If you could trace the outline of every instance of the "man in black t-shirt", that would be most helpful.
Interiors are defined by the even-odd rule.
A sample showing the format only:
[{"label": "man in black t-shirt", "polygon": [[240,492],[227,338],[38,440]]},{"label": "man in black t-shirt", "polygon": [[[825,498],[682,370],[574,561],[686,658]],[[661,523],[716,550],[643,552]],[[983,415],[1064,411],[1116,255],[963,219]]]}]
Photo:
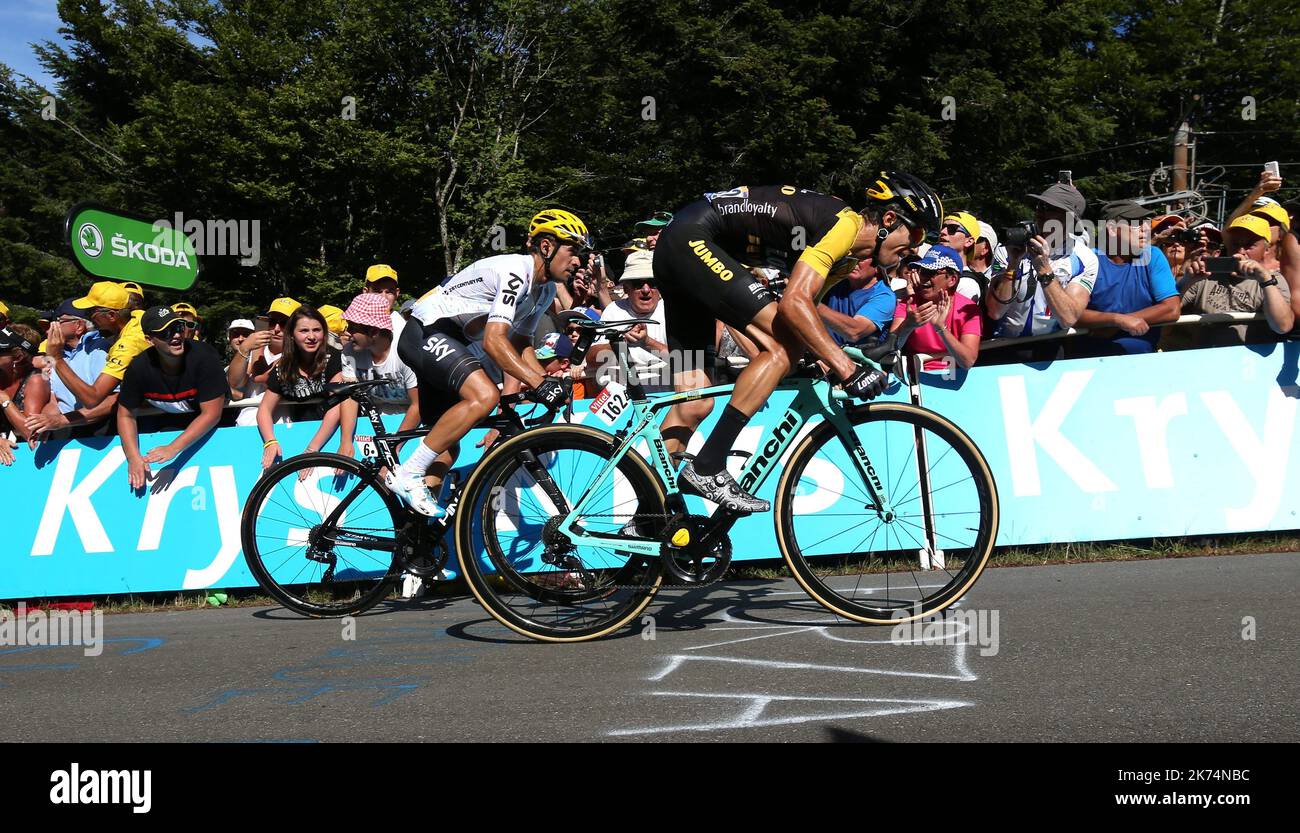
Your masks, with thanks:
[{"label": "man in black t-shirt", "polygon": [[[117,421],[122,446],[128,461],[128,476],[132,489],[142,488],[150,477],[149,463],[167,463],[217,425],[228,394],[228,387],[220,356],[209,344],[190,340],[188,323],[169,307],[155,307],[146,311],[141,318],[141,326],[150,343],[150,348],[141,353],[127,368],[121,385]],[[142,456],[139,449],[137,421],[132,409],[149,406],[171,413],[198,413],[180,435],[170,443],[156,447]]]}]

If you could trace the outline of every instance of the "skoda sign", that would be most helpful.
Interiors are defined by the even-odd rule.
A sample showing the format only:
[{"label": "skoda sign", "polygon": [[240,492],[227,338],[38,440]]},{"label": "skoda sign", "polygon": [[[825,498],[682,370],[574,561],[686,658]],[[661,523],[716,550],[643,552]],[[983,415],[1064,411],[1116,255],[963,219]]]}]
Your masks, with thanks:
[{"label": "skoda sign", "polygon": [[94,278],[125,282],[130,281],[152,286],[180,290],[190,289],[198,277],[200,265],[193,242],[181,231],[93,203],[84,202],[72,207],[65,222],[65,234],[71,247],[73,261],[84,272]]}]

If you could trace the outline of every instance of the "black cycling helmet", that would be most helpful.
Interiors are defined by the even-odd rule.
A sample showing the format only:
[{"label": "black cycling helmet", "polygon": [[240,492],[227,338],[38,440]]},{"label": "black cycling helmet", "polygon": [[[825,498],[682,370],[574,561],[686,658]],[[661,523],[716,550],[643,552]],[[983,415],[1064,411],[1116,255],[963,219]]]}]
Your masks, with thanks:
[{"label": "black cycling helmet", "polygon": [[881,172],[874,182],[867,186],[866,195],[869,205],[880,210],[893,209],[908,226],[923,228],[927,234],[938,234],[944,214],[941,200],[937,193],[916,176],[902,172]]}]

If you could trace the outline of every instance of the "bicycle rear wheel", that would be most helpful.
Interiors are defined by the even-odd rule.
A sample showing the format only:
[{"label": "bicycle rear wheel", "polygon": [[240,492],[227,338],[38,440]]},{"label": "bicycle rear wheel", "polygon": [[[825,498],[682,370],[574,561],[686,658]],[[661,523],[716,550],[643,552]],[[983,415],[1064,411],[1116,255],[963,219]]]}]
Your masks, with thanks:
[{"label": "bicycle rear wheel", "polygon": [[[396,532],[407,515],[395,497],[379,485],[372,471],[355,459],[321,452],[295,456],[268,470],[256,484],[245,505],[241,525],[243,552],[250,570],[263,589],[288,609],[311,617],[335,617],[362,613],[384,598],[396,578]],[[339,507],[343,510],[332,524],[326,521]]]},{"label": "bicycle rear wheel", "polygon": [[961,598],[984,570],[996,538],[999,517],[996,487],[986,462],[973,442],[951,422],[930,411],[905,404],[883,403],[858,407],[849,413],[855,436],[868,458],[894,514],[891,518],[879,511],[854,456],[828,421],[817,425],[795,446],[777,489],[776,511],[778,540],[784,557],[800,585],[824,607],[851,620],[879,624],[907,622],[941,611]]},{"label": "bicycle rear wheel", "polygon": [[[536,428],[498,445],[482,459],[466,483],[456,523],[457,556],[472,593],[493,617],[516,632],[540,641],[569,642],[599,638],[631,622],[648,605],[662,580],[662,566],[657,556],[641,556],[618,550],[615,540],[607,547],[569,547],[557,533],[559,518],[583,498],[615,452],[618,442],[608,434],[586,427],[559,425]],[[664,489],[643,457],[632,451],[621,458],[611,478],[591,495],[588,510],[575,521],[587,533],[654,538],[665,522]]]}]

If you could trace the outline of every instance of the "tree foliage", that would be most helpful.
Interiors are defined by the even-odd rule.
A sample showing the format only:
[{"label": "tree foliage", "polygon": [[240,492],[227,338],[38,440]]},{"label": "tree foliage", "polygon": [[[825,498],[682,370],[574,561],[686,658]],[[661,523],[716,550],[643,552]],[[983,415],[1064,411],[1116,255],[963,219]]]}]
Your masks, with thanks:
[{"label": "tree foliage", "polygon": [[[869,174],[885,166],[911,169],[932,181],[949,204],[1001,224],[1024,212],[1023,196],[1068,167],[1091,202],[1146,193],[1152,172],[1170,161],[1172,132],[1187,117],[1198,131],[1198,166],[1226,164],[1218,183],[1238,191],[1250,187],[1263,160],[1282,160],[1284,176],[1300,173],[1300,12],[1260,0],[947,0],[794,2],[779,0],[665,0],[652,6],[627,0],[286,0],[272,4],[240,0],[60,0],[61,38],[36,47],[58,89],[46,91],[0,67],[0,297],[40,308],[85,289],[62,240],[62,218],[73,203],[87,198],[158,217],[257,220],[262,228],[260,262],[242,267],[234,257],[213,258],[190,297],[213,319],[243,316],[283,293],[319,303],[346,303],[370,262],[393,263],[407,291],[417,294],[490,248],[498,225],[518,244],[530,213],[553,203],[580,212],[607,246],[621,244],[642,216],[736,184],[787,182],[852,197]],[[57,120],[41,117],[47,93],[57,100]]]}]

